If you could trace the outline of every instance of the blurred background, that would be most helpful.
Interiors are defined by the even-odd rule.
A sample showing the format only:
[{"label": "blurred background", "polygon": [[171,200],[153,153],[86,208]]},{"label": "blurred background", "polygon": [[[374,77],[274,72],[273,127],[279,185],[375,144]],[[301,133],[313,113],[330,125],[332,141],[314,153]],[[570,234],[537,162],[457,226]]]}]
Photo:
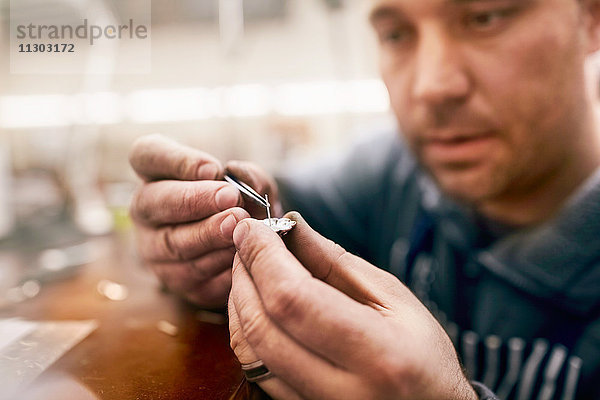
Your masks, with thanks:
[{"label": "blurred background", "polygon": [[[23,283],[41,282],[91,260],[95,252],[85,245],[90,237],[126,233],[130,228],[126,208],[137,181],[126,160],[130,145],[139,136],[158,132],[213,154],[222,160],[241,159],[253,160],[272,172],[342,151],[358,136],[393,124],[385,88],[378,77],[375,41],[367,22],[365,0],[151,0],[151,72],[142,74],[96,74],[93,66],[111,67],[124,57],[142,56],[143,50],[134,42],[115,41],[112,46],[98,46],[77,56],[78,74],[45,74],[11,73],[9,54],[9,22],[26,22],[29,15],[42,15],[52,23],[76,25],[91,15],[108,22],[123,22],[135,7],[146,7],[149,0],[12,0],[1,0],[0,43],[2,47],[0,86],[0,288],[12,302],[28,297]],[[36,292],[36,285],[29,284],[29,292]]]}]

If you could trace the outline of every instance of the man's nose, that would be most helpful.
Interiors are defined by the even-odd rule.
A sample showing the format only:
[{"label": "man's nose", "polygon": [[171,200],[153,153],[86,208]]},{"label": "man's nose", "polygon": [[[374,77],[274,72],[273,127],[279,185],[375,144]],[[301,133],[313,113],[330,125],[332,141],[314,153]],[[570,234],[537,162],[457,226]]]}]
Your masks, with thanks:
[{"label": "man's nose", "polygon": [[423,33],[420,38],[417,50],[413,84],[413,95],[416,100],[425,102],[434,105],[439,105],[444,103],[462,101],[467,97],[471,89],[471,82],[466,70],[457,44],[443,35],[434,31]]}]

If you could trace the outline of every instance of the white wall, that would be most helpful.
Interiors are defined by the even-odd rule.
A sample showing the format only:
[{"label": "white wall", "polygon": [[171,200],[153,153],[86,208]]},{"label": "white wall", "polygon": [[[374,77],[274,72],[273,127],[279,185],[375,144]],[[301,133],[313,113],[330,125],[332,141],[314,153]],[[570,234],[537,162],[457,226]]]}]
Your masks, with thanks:
[{"label": "white wall", "polygon": [[[244,37],[235,54],[224,54],[219,38],[218,26],[211,24],[184,24],[152,26],[152,73],[141,75],[116,75],[104,83],[104,77],[91,77],[93,88],[124,95],[137,90],[228,86],[249,83],[272,85],[284,83],[329,80],[351,80],[377,77],[377,56],[372,36],[366,20],[365,0],[350,0],[346,9],[339,11],[329,11],[321,0],[289,0],[290,12],[285,20],[247,24]],[[275,169],[289,157],[312,157],[320,151],[343,148],[357,131],[353,128],[358,121],[363,127],[370,125],[371,118],[378,120],[382,115],[362,115],[346,113],[316,116],[283,117],[272,115],[256,118],[227,118],[155,124],[137,124],[126,121],[97,127],[99,149],[102,154],[102,180],[115,180],[134,177],[128,169],[126,156],[130,144],[138,136],[149,133],[160,132],[205,149],[223,159],[240,158],[255,160],[270,169]],[[8,74],[8,63],[5,57],[1,62],[2,72],[1,95],[77,94],[85,88],[90,76],[15,75]],[[30,141],[45,136],[55,137],[90,133],[90,129],[80,130],[76,127],[5,130],[4,134],[10,134],[18,152],[16,161],[22,168],[40,163],[39,146],[29,146]],[[137,49],[129,47],[120,50],[129,54]]]}]

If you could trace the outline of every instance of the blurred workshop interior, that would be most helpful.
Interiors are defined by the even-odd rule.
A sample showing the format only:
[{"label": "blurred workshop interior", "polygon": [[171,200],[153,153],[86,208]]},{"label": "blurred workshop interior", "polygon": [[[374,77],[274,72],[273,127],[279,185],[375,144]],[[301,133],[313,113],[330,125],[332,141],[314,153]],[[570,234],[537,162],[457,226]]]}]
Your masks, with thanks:
[{"label": "blurred workshop interior", "polygon": [[[98,46],[80,55],[76,73],[25,73],[11,69],[9,57],[2,58],[0,85],[0,248],[5,254],[0,262],[10,263],[5,251],[19,249],[20,263],[34,269],[60,270],[63,265],[80,265],[90,258],[79,247],[88,237],[128,231],[127,206],[137,181],[128,164],[127,155],[132,141],[145,134],[160,133],[213,154],[222,160],[243,159],[255,161],[270,171],[342,151],[362,132],[391,124],[387,92],[378,77],[376,49],[365,16],[365,2],[349,0],[155,0],[151,2],[151,53],[149,73],[95,72],[98,65],[110,67],[126,55],[136,57],[136,43],[117,42],[112,46]],[[105,21],[122,21],[133,10],[149,4],[149,0],[3,0],[0,44],[8,55],[10,23],[24,22],[33,11],[58,25],[80,23],[82,16],[92,14]],[[3,292],[21,280],[4,267],[0,287]]]},{"label": "blurred workshop interior", "polygon": [[[379,76],[376,42],[367,19],[368,0],[0,0],[0,87],[0,324],[26,323],[31,335],[67,321],[68,335],[57,331],[57,340],[38,347],[38,359],[27,358],[28,369],[13,368],[20,357],[2,357],[17,348],[29,357],[35,352],[0,327],[0,366],[0,379],[0,397],[42,374],[34,393],[18,399],[66,398],[45,396],[48,379],[70,398],[92,399],[151,398],[223,398],[232,393],[243,375],[229,346],[226,313],[185,309],[136,258],[129,204],[139,182],[127,159],[132,143],[141,136],[158,133],[226,160],[251,160],[272,173],[339,156],[362,136],[395,127],[387,92]],[[15,58],[14,26],[27,27],[33,19],[58,26],[118,25],[132,22],[131,14],[147,18],[148,40],[106,40],[96,45],[81,46],[74,56],[59,57],[51,52]],[[590,88],[597,97],[600,57],[589,63]],[[78,350],[69,350],[81,340]]]}]

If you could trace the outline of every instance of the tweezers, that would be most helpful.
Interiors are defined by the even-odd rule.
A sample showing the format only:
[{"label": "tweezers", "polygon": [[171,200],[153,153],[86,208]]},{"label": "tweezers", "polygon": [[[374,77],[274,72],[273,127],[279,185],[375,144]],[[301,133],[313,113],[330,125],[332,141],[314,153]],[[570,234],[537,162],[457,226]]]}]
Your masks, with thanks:
[{"label": "tweezers", "polygon": [[230,174],[226,174],[224,177],[225,180],[237,188],[241,192],[250,198],[258,204],[264,207],[270,212],[270,204],[268,201],[268,196],[264,198],[248,185],[240,180],[234,176]]}]

